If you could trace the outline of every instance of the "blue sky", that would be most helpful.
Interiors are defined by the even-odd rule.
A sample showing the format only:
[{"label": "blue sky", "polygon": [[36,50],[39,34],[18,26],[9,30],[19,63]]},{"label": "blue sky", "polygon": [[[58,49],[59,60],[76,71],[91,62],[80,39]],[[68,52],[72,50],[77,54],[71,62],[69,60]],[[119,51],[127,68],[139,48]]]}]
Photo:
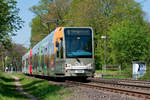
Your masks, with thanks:
[{"label": "blue sky", "polygon": [[30,9],[33,5],[37,5],[39,0],[17,0],[18,4],[17,2],[17,7],[20,9],[19,16],[26,22],[22,25],[24,25],[22,29],[21,29],[17,32],[15,33],[18,34],[14,37],[13,38],[13,42],[15,43],[24,45],[25,47],[29,47],[30,43],[31,31],[30,24],[32,20],[32,18],[36,17],[35,16],[30,10],[29,12],[29,7]]},{"label": "blue sky", "polygon": [[[22,29],[15,33],[18,34],[14,37],[13,38],[13,42],[15,43],[24,45],[25,47],[29,47],[30,43],[31,31],[30,24],[32,20],[32,18],[36,17],[35,16],[30,10],[29,12],[29,8],[33,6],[33,5],[37,5],[39,1],[40,0],[17,0],[18,3],[17,6],[20,10],[19,15],[24,21],[25,21],[24,26]],[[136,0],[136,1],[141,3],[142,8],[146,13],[146,17],[144,18],[150,22],[150,0]]]},{"label": "blue sky", "polygon": [[141,8],[142,6],[143,12],[144,10],[146,14],[145,19],[149,21],[150,23],[150,0],[136,0],[136,1],[141,3]]}]

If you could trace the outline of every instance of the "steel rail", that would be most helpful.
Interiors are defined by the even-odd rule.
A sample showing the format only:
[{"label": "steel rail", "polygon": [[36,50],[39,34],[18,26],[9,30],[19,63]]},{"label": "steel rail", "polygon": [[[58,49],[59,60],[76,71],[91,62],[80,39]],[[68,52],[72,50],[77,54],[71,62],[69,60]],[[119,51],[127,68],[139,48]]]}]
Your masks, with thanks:
[{"label": "steel rail", "polygon": [[91,80],[89,81],[94,82],[100,83],[107,84],[115,85],[124,86],[128,87],[126,86],[131,87],[138,88],[149,89],[150,91],[150,86],[139,85],[133,84],[128,84],[126,81],[126,84],[118,82],[113,82],[105,81]]},{"label": "steel rail", "polygon": [[100,90],[112,92],[116,93],[125,94],[130,96],[134,96],[142,98],[150,99],[150,93],[146,93],[140,92],[129,90],[121,89],[110,87],[103,86],[90,84],[80,82],[70,81],[66,81],[66,84],[74,85],[86,87],[90,88],[94,88]]},{"label": "steel rail", "polygon": [[117,82],[115,81],[120,82],[124,82],[137,83],[150,84],[150,81],[137,80],[123,79],[109,79],[95,78],[96,79],[88,78],[91,80],[95,80],[106,81]]}]

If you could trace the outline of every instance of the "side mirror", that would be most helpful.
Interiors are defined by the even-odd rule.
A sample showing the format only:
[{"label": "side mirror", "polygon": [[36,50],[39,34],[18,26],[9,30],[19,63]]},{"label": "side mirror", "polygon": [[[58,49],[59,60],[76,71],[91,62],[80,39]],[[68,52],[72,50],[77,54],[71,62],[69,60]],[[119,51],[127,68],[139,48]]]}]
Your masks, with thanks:
[{"label": "side mirror", "polygon": [[56,43],[56,47],[59,47],[59,44],[57,40]]}]

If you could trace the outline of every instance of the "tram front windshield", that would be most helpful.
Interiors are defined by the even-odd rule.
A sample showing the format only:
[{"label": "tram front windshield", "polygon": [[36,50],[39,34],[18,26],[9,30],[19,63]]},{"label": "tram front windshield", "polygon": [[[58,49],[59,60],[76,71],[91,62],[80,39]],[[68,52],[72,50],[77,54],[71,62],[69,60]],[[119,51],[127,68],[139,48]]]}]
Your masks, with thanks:
[{"label": "tram front windshield", "polygon": [[66,58],[77,58],[75,57],[82,58],[92,58],[92,32],[90,28],[67,28],[64,30],[65,40],[66,54]]}]

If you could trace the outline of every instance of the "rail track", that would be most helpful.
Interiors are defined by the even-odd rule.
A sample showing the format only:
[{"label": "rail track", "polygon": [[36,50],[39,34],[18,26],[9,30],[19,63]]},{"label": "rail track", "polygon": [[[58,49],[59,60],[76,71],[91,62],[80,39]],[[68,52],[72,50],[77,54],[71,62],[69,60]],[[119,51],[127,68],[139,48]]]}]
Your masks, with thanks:
[{"label": "rail track", "polygon": [[139,85],[137,84],[141,85],[150,86],[150,81],[134,80],[124,79],[108,79],[96,78],[92,79],[94,78],[90,78],[89,80],[97,82],[102,82],[109,83],[107,82],[111,83],[115,83],[122,84],[120,83],[127,84],[134,84]]},{"label": "rail track", "polygon": [[135,84],[132,82],[127,82],[129,81],[125,82],[123,82],[117,81],[119,82],[115,81],[106,81],[98,80],[90,79],[91,82],[95,82],[103,84],[109,84],[114,85],[118,86],[116,85],[121,86],[127,87],[131,88],[129,87],[134,88],[140,88],[148,90],[150,90],[150,83],[149,85],[145,85],[145,83],[143,84],[144,83]]},{"label": "rail track", "polygon": [[[61,82],[63,81],[59,82],[60,81],[54,82],[54,84],[58,84],[56,83],[63,85],[61,84],[66,85],[64,84],[69,85],[71,85],[85,87],[105,91],[116,93],[123,94],[131,96],[139,97],[141,98],[150,99],[150,86],[137,85],[133,84],[128,84],[130,83],[126,84],[120,83],[120,80],[119,82],[115,80],[116,81],[109,81],[112,79],[105,81],[107,80],[103,81],[105,80],[102,81],[101,79],[99,80],[91,79],[86,82],[84,80],[83,82],[79,82],[74,80],[75,81],[68,80]],[[49,81],[52,81],[48,79],[50,78],[37,77],[40,78],[45,79]],[[54,81],[56,80],[51,80]],[[127,80],[126,83],[128,82]]]},{"label": "rail track", "polygon": [[110,87],[102,85],[98,84],[100,85],[96,84],[94,84],[89,82],[89,83],[78,82],[72,81],[67,81],[64,83],[71,85],[81,86],[84,87],[98,89],[99,90],[112,92],[117,93],[123,94],[131,96],[134,96],[147,99],[150,99],[150,93],[147,93],[138,91],[138,93],[135,89],[135,91],[132,89],[133,90],[129,89],[131,90],[127,89],[129,90],[126,89],[113,87]]}]

